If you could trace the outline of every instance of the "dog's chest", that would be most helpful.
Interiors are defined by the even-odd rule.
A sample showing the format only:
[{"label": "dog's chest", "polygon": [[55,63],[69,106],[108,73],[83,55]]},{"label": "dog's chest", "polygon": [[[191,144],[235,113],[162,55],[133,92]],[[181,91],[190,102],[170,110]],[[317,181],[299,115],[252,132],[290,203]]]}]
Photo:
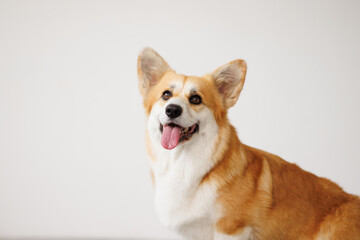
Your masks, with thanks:
[{"label": "dog's chest", "polygon": [[212,210],[214,209],[215,195],[216,195],[215,186],[209,183],[204,183],[200,184],[201,180],[201,174],[204,170],[204,166],[200,166],[205,159],[193,158],[186,155],[179,156],[165,159],[160,159],[157,163],[152,166],[155,176],[156,187],[155,188],[155,202],[157,213],[162,223],[167,226],[174,229],[187,232],[191,231],[191,226],[196,226],[204,232],[212,232],[211,226],[212,218]]}]

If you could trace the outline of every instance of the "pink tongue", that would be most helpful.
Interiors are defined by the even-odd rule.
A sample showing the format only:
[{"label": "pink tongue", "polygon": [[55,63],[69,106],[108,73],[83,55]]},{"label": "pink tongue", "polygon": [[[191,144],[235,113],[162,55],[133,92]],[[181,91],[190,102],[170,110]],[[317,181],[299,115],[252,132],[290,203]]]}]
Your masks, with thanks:
[{"label": "pink tongue", "polygon": [[179,127],[175,127],[166,125],[166,127],[164,124],[163,128],[163,132],[161,138],[161,145],[166,149],[170,150],[176,147],[178,144],[180,138],[180,134],[181,130]]}]

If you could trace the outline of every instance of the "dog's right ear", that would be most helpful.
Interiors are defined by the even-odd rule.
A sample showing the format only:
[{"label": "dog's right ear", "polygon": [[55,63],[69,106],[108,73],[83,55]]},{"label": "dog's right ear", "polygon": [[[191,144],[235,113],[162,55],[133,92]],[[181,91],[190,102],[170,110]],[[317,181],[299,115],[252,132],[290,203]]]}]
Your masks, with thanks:
[{"label": "dog's right ear", "polygon": [[142,96],[145,96],[149,89],[156,84],[165,73],[166,72],[171,70],[171,69],[165,60],[155,51],[148,47],[142,50],[139,55],[138,59],[138,63],[137,67],[139,83],[139,89]]},{"label": "dog's right ear", "polygon": [[224,107],[227,109],[233,106],[236,102],[239,96],[241,91],[244,84],[247,68],[246,62],[244,60],[238,59],[222,66],[214,71],[212,74],[212,76],[220,94],[222,95],[223,99]]}]

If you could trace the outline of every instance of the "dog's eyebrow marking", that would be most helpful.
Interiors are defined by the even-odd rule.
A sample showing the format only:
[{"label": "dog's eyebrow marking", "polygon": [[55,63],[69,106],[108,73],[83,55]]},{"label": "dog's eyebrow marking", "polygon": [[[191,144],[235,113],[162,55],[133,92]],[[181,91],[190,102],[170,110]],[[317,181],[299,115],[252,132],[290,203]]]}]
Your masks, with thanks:
[{"label": "dog's eyebrow marking", "polygon": [[173,91],[177,89],[181,89],[182,87],[182,83],[177,81],[173,81],[175,82],[170,83],[169,88]]},{"label": "dog's eyebrow marking", "polygon": [[194,95],[198,92],[198,89],[196,85],[192,83],[187,83],[185,86],[185,91],[187,94]]},{"label": "dog's eyebrow marking", "polygon": [[191,96],[192,95],[195,95],[197,93],[197,89],[196,88],[192,88],[190,91]]}]

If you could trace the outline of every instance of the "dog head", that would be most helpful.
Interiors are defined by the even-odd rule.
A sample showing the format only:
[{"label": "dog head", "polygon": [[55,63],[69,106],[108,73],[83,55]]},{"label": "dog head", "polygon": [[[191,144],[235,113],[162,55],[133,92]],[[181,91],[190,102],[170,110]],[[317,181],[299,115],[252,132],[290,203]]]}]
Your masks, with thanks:
[{"label": "dog head", "polygon": [[148,129],[154,138],[166,149],[173,149],[179,145],[192,142],[197,138],[202,136],[206,136],[211,132],[217,131],[226,120],[227,109],[231,107],[236,103],[244,83],[247,68],[244,60],[236,60],[222,66],[211,73],[200,77],[187,76],[176,73],[159,54],[150,48],[145,48],[140,54],[138,58],[138,70],[139,86],[140,92],[144,99],[144,107],[149,118]]}]

